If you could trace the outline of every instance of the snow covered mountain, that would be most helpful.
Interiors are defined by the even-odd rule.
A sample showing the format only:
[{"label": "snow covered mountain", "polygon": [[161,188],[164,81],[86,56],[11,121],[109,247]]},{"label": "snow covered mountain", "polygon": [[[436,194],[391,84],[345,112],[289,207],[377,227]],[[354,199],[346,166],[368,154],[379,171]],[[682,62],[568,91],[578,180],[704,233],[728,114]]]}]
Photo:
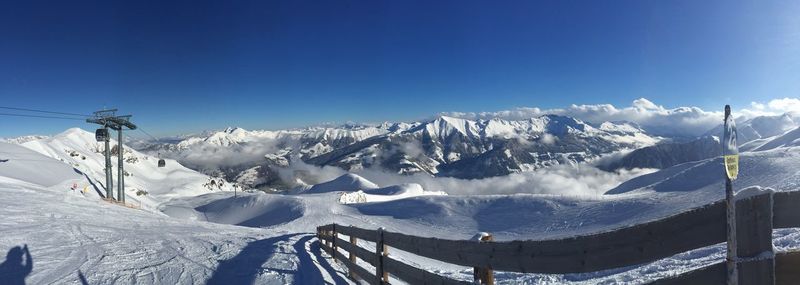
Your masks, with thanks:
[{"label": "snow covered mountain", "polygon": [[682,163],[696,161],[714,157],[721,156],[722,148],[718,137],[714,136],[709,136],[686,142],[668,142],[642,148],[633,151],[619,159],[607,165],[600,167],[607,170],[614,170],[622,168],[628,169],[641,168],[652,168],[661,169],[670,167]]},{"label": "snow covered mountain", "polygon": [[[773,116],[760,116],[736,123],[738,132],[738,143],[741,145],[754,140],[768,138],[780,135],[790,130],[800,126],[800,120],[791,113],[783,113],[785,114]],[[723,126],[719,125],[706,133],[706,135],[719,136],[722,134]]]},{"label": "snow covered mountain", "polygon": [[[141,153],[128,147],[123,147],[123,159],[125,172],[126,200],[130,203],[144,207],[152,208],[163,202],[176,197],[194,196],[215,191],[232,191],[235,186],[220,178],[210,177],[187,168],[172,160],[167,160],[164,168],[157,167],[158,158]],[[19,145],[64,163],[70,166],[87,178],[77,184],[78,188],[83,189],[87,187],[94,188],[101,194],[105,195],[105,176],[104,172],[105,162],[103,154],[105,145],[95,140],[94,134],[78,128],[73,128],[54,136],[28,140]],[[111,140],[112,152],[114,191],[116,196],[116,184],[118,180],[116,166],[118,153],[116,140]]]},{"label": "snow covered mountain", "polygon": [[[706,136],[685,142],[666,141],[655,145],[634,150],[617,161],[602,166],[603,169],[612,170],[623,168],[631,169],[636,168],[656,168],[660,169],[687,162],[698,161],[709,158],[721,156],[721,146],[718,139],[722,134],[722,125],[708,131]],[[797,128],[800,124],[790,113],[776,116],[760,116],[737,123],[739,152],[762,151],[783,147],[800,145],[800,132]]]},{"label": "snow covered mountain", "polygon": [[291,188],[294,181],[285,181],[278,173],[280,169],[289,167],[292,160],[300,161],[319,166],[334,166],[351,172],[373,168],[401,174],[425,173],[430,175],[463,178],[478,178],[499,176],[562,164],[573,164],[591,160],[605,154],[625,149],[634,149],[654,144],[662,139],[648,135],[634,124],[623,122],[606,122],[594,125],[569,117],[548,115],[519,121],[495,119],[483,120],[469,120],[443,116],[428,121],[412,123],[386,123],[374,126],[348,125],[337,127],[317,127],[293,130],[273,131],[249,131],[238,128],[231,128],[201,136],[191,137],[176,143],[152,144],[139,149],[152,155],[159,151],[162,156],[173,158],[190,167],[212,175],[222,175],[232,181],[255,188]]},{"label": "snow covered mountain", "polygon": [[509,121],[497,119],[475,121],[442,116],[430,121],[417,124],[405,131],[372,138],[305,160],[316,165],[330,165],[353,171],[376,166],[403,174],[418,173],[461,178],[479,178],[506,175],[512,173],[533,170],[553,165],[578,163],[596,158],[603,154],[627,148],[636,148],[656,143],[658,139],[649,136],[639,129],[629,124],[604,123],[597,127],[573,118],[549,115],[522,121]]}]

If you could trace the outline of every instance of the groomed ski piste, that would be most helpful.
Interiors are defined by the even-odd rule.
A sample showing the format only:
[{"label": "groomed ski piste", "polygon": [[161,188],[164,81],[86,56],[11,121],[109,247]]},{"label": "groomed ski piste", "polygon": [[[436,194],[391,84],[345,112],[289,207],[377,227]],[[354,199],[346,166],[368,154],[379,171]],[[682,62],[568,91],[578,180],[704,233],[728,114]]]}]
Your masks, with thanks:
[{"label": "groomed ski piste", "polygon": [[[634,178],[608,190],[604,195],[568,196],[535,194],[491,195],[456,195],[424,190],[419,184],[379,185],[355,174],[348,174],[332,181],[297,190],[290,194],[244,193],[227,184],[221,186],[214,179],[169,161],[163,170],[155,166],[156,158],[132,151],[131,155],[139,160],[126,162],[128,202],[134,207],[125,207],[103,201],[102,157],[91,134],[77,128],[50,138],[39,138],[19,144],[0,143],[0,216],[0,247],[7,251],[27,245],[34,266],[31,273],[10,276],[24,279],[27,284],[248,284],[352,284],[344,269],[319,249],[314,233],[317,226],[332,223],[347,224],[369,229],[383,227],[387,230],[413,235],[451,239],[469,239],[480,231],[492,233],[496,241],[552,239],[608,231],[669,216],[722,199],[724,195],[722,162],[719,158],[686,163]],[[496,272],[497,284],[639,284],[695,269],[725,259],[724,243],[637,266],[591,273],[557,275]],[[797,190],[800,180],[800,147],[776,141],[774,149],[766,142],[759,151],[742,153],[740,178],[734,184],[737,189],[753,186],[769,187],[779,191]],[[442,275],[472,281],[472,269],[442,263],[394,250],[389,255]],[[775,230],[774,245],[778,251],[800,248],[800,230]],[[136,195],[137,190],[146,190],[148,194]]]}]

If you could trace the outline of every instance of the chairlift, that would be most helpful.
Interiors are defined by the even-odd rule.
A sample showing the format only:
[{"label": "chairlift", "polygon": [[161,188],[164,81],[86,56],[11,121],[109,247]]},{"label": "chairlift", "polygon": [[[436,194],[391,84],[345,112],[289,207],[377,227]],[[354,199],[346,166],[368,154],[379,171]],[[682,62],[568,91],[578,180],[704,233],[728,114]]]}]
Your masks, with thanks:
[{"label": "chairlift", "polygon": [[108,130],[104,128],[98,128],[95,133],[96,141],[100,142],[104,142],[108,140],[109,137]]}]

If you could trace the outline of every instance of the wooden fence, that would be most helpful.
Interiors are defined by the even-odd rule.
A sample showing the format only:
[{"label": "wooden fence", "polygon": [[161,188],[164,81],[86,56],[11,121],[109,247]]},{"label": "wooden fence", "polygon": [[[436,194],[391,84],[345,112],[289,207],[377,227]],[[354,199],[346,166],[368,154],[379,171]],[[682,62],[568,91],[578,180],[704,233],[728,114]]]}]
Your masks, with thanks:
[{"label": "wooden fence", "polygon": [[[725,200],[655,221],[603,233],[553,240],[494,242],[490,241],[454,240],[415,236],[381,230],[370,230],[335,224],[317,227],[317,236],[321,242],[321,247],[347,267],[351,278],[363,280],[370,284],[384,284],[389,282],[388,276],[413,284],[474,284],[470,282],[451,279],[404,263],[389,256],[389,248],[394,248],[414,254],[448,263],[475,268],[475,280],[482,284],[494,284],[493,271],[558,274],[591,272],[619,268],[651,262],[691,250],[722,243],[727,241]],[[772,229],[800,227],[800,191],[792,192],[768,192],[738,200],[736,204],[736,225],[739,284],[800,284],[800,251],[775,253],[772,244]],[[727,284],[727,264],[723,261],[687,273],[656,281],[651,284]],[[361,239],[376,244],[374,251],[358,245]],[[358,264],[357,258],[374,267],[374,272]],[[342,235],[349,237],[349,241],[342,239]],[[338,250],[345,250],[347,257]]]}]

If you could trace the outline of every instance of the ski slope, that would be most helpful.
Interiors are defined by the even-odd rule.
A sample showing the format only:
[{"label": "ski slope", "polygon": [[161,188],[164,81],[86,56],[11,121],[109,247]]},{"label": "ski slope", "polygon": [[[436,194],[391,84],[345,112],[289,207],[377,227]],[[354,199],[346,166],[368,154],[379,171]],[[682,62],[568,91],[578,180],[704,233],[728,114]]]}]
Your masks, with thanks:
[{"label": "ski slope", "polygon": [[[271,231],[255,228],[182,220],[151,212],[123,207],[102,201],[99,197],[63,189],[63,184],[82,179],[68,165],[18,146],[0,143],[0,154],[5,162],[0,163],[0,214],[0,248],[6,250],[27,245],[31,256],[33,269],[29,275],[12,274],[0,277],[5,282],[22,279],[29,284],[78,284],[83,280],[89,284],[202,284],[237,284],[246,283],[269,284],[314,284],[331,283],[343,280],[341,268],[323,259],[311,236],[304,233]],[[35,184],[45,180],[45,185]]]}]

